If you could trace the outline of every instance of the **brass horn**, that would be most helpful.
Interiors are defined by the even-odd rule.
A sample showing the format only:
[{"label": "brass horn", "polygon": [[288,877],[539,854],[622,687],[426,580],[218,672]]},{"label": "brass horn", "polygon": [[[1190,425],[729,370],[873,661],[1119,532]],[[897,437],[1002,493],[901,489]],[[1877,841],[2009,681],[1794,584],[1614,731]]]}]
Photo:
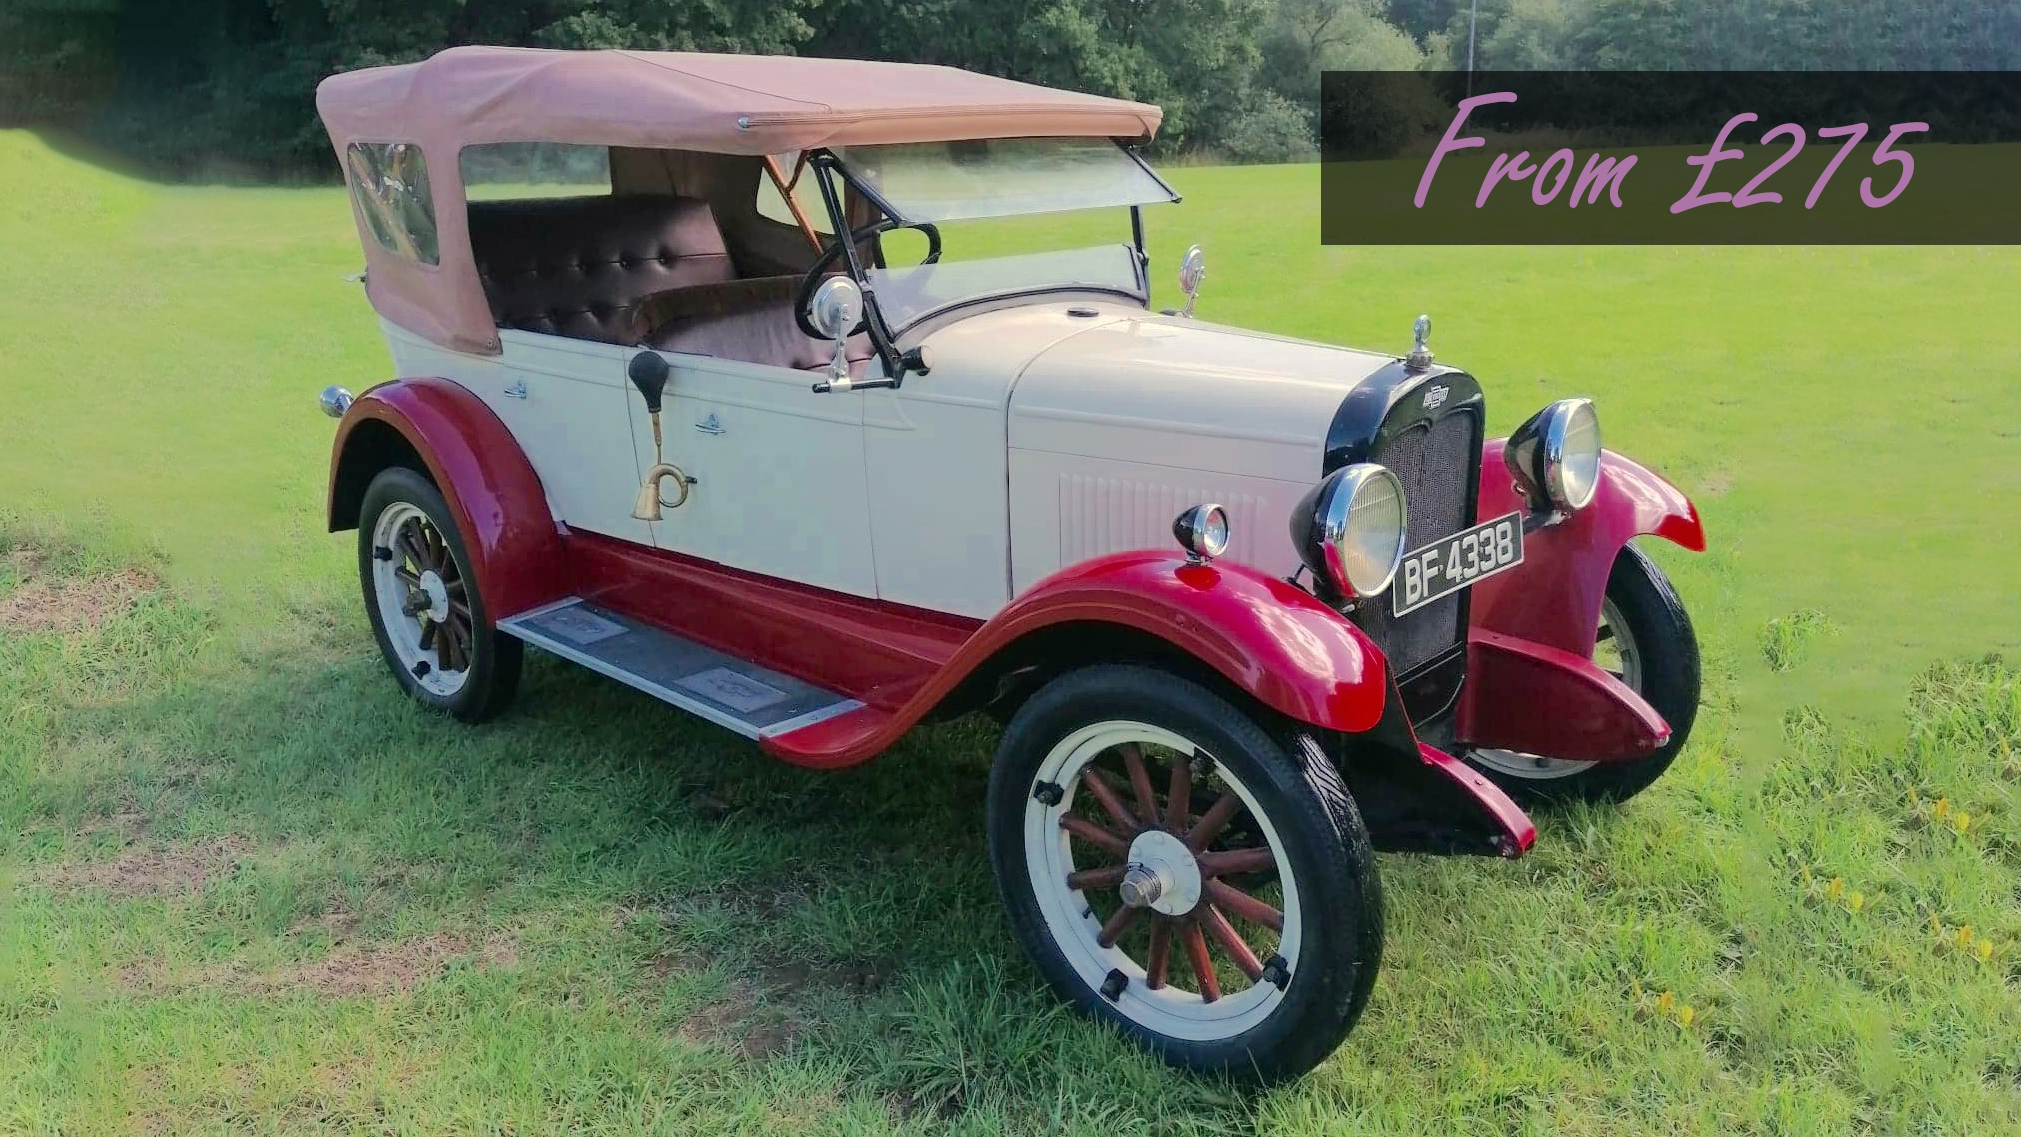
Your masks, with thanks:
[{"label": "brass horn", "polygon": [[[662,519],[664,509],[677,508],[686,503],[695,480],[678,467],[664,460],[661,419],[662,398],[670,367],[656,351],[646,350],[632,357],[627,368],[628,376],[644,397],[649,411],[655,450],[656,463],[647,473],[640,487],[632,514],[635,519],[656,522]],[[661,490],[662,481],[670,476],[675,480],[679,496],[672,502],[664,501]]]}]

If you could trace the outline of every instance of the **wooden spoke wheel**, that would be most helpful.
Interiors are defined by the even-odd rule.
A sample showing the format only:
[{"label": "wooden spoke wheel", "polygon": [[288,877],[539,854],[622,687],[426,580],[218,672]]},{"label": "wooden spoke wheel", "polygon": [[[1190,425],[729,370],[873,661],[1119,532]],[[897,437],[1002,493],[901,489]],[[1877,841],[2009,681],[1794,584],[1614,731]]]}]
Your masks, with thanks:
[{"label": "wooden spoke wheel", "polygon": [[1109,721],[1090,725],[1061,740],[1043,771],[1045,789],[1036,789],[1027,810],[1026,854],[1035,889],[1050,893],[1042,902],[1055,934],[1088,962],[1142,982],[1142,1003],[1131,1010],[1177,1037],[1213,1037],[1265,1016],[1282,995],[1300,939],[1296,887],[1284,887],[1293,870],[1277,851],[1270,825],[1236,777],[1186,738],[1143,722]]},{"label": "wooden spoke wheel", "polygon": [[469,558],[446,503],[433,485],[411,469],[395,468],[382,472],[367,490],[360,517],[360,573],[368,611],[383,654],[404,687],[425,704],[472,722],[489,716],[504,706],[515,690],[521,661],[520,642],[493,629],[469,569]]},{"label": "wooden spoke wheel", "polygon": [[467,679],[475,638],[466,580],[437,524],[413,503],[395,502],[382,512],[373,530],[374,583],[378,607],[400,661],[426,692],[452,697]]},{"label": "wooden spoke wheel", "polygon": [[1366,833],[1331,763],[1305,738],[1297,760],[1232,706],[1187,681],[1144,668],[1105,665],[1067,674],[1032,697],[1007,728],[991,784],[991,843],[999,880],[1019,936],[1054,986],[1085,1008],[1116,1020],[1177,1064],[1267,1079],[1297,1074],[1323,1058],[1349,1029],[1367,995],[1381,951],[1380,895]]}]

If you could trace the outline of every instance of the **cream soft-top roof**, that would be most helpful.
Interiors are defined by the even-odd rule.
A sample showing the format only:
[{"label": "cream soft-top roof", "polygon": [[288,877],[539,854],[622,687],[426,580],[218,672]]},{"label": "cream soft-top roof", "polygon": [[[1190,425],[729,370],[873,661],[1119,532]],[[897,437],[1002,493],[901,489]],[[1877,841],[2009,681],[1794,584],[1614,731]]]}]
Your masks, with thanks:
[{"label": "cream soft-top roof", "polygon": [[471,143],[506,141],[571,142],[744,154],[776,153],[813,147],[1011,137],[1096,137],[1149,139],[1162,119],[1157,106],[1032,85],[940,66],[838,59],[634,51],[565,51],[499,47],[458,47],[413,64],[371,68],[330,76],[317,89],[318,110],[339,148],[348,141],[426,138]]}]

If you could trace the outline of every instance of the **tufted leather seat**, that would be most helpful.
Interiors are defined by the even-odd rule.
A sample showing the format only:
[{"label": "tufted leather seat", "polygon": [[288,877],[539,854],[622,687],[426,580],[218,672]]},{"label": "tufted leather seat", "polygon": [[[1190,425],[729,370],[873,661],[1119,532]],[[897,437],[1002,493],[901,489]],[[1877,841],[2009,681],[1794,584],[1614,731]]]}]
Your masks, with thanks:
[{"label": "tufted leather seat", "polygon": [[737,274],[707,202],[668,195],[612,195],[604,196],[473,202],[468,207],[470,237],[479,275],[499,326],[534,332],[624,344],[635,343],[636,305],[648,295],[685,286],[733,281]]}]

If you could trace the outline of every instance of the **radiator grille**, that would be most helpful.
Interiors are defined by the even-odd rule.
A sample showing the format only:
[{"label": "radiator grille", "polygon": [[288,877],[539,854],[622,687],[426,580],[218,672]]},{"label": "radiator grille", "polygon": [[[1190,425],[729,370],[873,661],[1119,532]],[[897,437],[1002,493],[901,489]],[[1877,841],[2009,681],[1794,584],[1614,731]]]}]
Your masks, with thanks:
[{"label": "radiator grille", "polygon": [[[1479,428],[1475,413],[1464,410],[1427,423],[1421,422],[1389,439],[1368,458],[1387,467],[1397,475],[1405,490],[1408,514],[1407,552],[1460,530],[1473,520],[1468,514],[1478,476]],[[1359,624],[1384,650],[1396,675],[1404,675],[1453,647],[1464,639],[1464,592],[1441,599],[1399,618],[1391,615],[1389,594],[1357,613]]]}]

